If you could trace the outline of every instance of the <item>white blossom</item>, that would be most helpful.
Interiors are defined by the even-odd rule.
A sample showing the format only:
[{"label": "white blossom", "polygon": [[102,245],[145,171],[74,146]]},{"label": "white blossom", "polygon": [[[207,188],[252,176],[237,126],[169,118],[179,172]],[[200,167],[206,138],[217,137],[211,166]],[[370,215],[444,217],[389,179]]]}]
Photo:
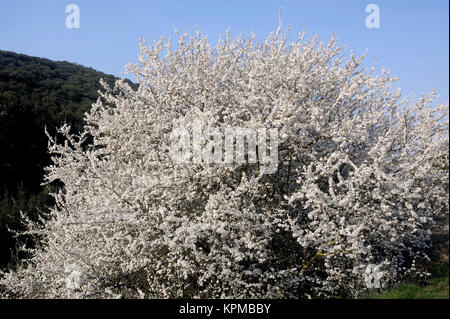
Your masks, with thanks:
[{"label": "white blossom", "polygon": [[[198,32],[192,36],[177,34],[175,45],[163,39],[150,45],[140,42],[139,63],[128,65],[128,70],[138,78],[139,87],[135,90],[122,79],[110,88],[106,83],[97,102],[86,115],[85,131],[78,136],[72,135],[67,124],[59,129],[60,137],[50,137],[49,150],[53,155],[53,164],[47,168],[46,182],[59,181],[65,186],[54,195],[56,203],[43,223],[30,223],[26,234],[34,234],[40,242],[18,268],[1,275],[0,283],[6,296],[29,298],[296,298],[353,296],[366,289],[365,274],[367,264],[382,265],[384,286],[388,286],[407,276],[421,273],[416,266],[429,244],[429,227],[439,214],[448,214],[446,189],[448,154],[448,105],[434,105],[435,91],[413,102],[392,87],[396,79],[384,70],[379,74],[361,67],[364,56],[358,57],[337,46],[335,38],[324,44],[315,36],[306,41],[301,32],[292,44],[279,28],[263,42],[256,41],[253,34],[247,39],[231,38],[229,33],[214,47]],[[185,127],[196,121],[207,127],[223,129],[235,127],[278,129],[278,165],[275,173],[260,175],[257,163],[209,163],[201,162],[176,163],[171,160],[170,134],[174,128]],[[75,265],[79,268],[66,269],[63,265]],[[90,145],[84,142],[89,138],[94,142]]]}]

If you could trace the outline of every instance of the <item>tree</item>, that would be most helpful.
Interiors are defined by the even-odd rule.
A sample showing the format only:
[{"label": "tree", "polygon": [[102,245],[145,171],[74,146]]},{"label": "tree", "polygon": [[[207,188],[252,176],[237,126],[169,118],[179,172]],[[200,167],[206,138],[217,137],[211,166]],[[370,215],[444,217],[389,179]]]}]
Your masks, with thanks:
[{"label": "tree", "polygon": [[[364,56],[358,58],[337,46],[334,36],[326,46],[314,37],[306,41],[302,32],[294,43],[288,43],[280,27],[263,42],[257,42],[252,34],[248,39],[225,37],[214,47],[198,32],[188,40],[188,34],[178,35],[176,48],[163,39],[150,46],[140,41],[139,63],[127,67],[139,80],[138,90],[119,79],[113,88],[105,83],[101,97],[86,116],[85,131],[74,136],[67,125],[58,130],[65,142],[49,137],[54,164],[47,168],[46,182],[61,181],[65,188],[54,194],[56,204],[42,223],[29,223],[29,234],[35,234],[40,244],[29,252],[31,257],[16,268],[4,274],[0,282],[7,297],[83,298],[196,297],[251,297],[274,298],[353,296],[375,284],[386,287],[408,276],[423,275],[418,263],[429,243],[429,229],[441,208],[448,214],[445,190],[441,182],[447,175],[434,160],[448,158],[448,111],[445,105],[433,105],[434,92],[415,102],[401,98],[401,91],[391,89],[395,78],[385,71],[377,75],[374,68],[368,71],[361,67]],[[228,164],[189,160],[184,163],[174,162],[172,132],[179,127],[192,134],[200,125],[203,131],[203,150],[211,140],[206,127],[223,131],[228,128],[275,129],[278,133],[277,169],[274,173],[261,174],[261,163],[250,160]],[[87,136],[93,137],[93,144],[87,148],[83,143]],[[259,137],[257,148],[260,157],[262,141]]]}]

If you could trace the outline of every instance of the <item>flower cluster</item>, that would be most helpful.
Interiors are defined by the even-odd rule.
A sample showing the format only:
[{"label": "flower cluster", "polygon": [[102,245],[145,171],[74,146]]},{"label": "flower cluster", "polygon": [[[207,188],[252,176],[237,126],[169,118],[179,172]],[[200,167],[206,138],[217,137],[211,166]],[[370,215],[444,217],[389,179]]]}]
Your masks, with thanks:
[{"label": "flower cluster", "polygon": [[[255,41],[255,36],[231,38],[229,32],[214,47],[198,32],[192,36],[177,34],[175,45],[163,39],[150,46],[140,42],[139,63],[126,66],[138,79],[139,87],[136,91],[121,79],[111,88],[105,83],[98,101],[86,115],[86,130],[78,136],[71,135],[69,126],[60,127],[63,143],[51,136],[49,150],[53,155],[53,165],[47,168],[46,182],[59,181],[65,186],[54,195],[56,204],[42,222],[29,224],[28,234],[35,234],[39,244],[19,267],[1,275],[0,284],[6,297],[48,298],[291,298],[353,296],[367,289],[367,268],[377,264],[377,282],[384,288],[403,278],[421,272],[416,266],[429,244],[430,228],[438,214],[448,214],[445,167],[448,162],[448,106],[433,104],[434,92],[414,102],[391,87],[396,79],[384,70],[380,73],[362,68],[363,56],[359,58],[337,46],[334,36],[326,45],[315,37],[305,40],[302,32],[293,43],[278,29],[262,42]],[[278,166],[272,174],[259,174],[259,161],[217,164],[203,161],[174,162],[171,158],[171,132],[177,128],[185,128],[197,121],[204,127],[223,129],[235,127],[278,130]]]}]

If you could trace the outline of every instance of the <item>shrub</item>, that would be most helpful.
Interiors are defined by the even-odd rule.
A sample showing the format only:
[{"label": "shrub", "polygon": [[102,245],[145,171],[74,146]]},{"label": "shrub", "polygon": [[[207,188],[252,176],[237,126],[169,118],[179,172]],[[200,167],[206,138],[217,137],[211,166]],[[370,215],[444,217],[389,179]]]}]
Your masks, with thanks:
[{"label": "shrub", "polygon": [[[46,182],[58,180],[64,184],[64,189],[55,194],[56,204],[43,223],[30,223],[28,232],[36,235],[40,243],[32,252],[32,256],[15,270],[4,274],[0,282],[8,297],[83,298],[135,297],[164,298],[279,298],[353,296],[367,288],[368,269],[378,269],[380,285],[386,287],[406,277],[422,274],[417,264],[429,242],[429,229],[438,213],[448,213],[445,188],[440,182],[446,178],[447,171],[440,169],[448,159],[448,112],[445,105],[433,105],[434,92],[414,102],[402,98],[399,90],[391,89],[395,78],[385,71],[377,75],[374,68],[366,70],[361,67],[364,56],[358,58],[337,46],[334,37],[325,46],[314,37],[306,41],[303,33],[291,44],[279,28],[263,42],[257,42],[252,34],[248,39],[225,37],[214,47],[198,32],[188,40],[188,34],[178,35],[176,47],[163,39],[150,46],[140,42],[139,63],[127,67],[140,81],[137,91],[120,79],[113,88],[105,84],[101,97],[86,116],[87,125],[82,135],[72,135],[67,125],[58,130],[65,142],[50,138],[54,164],[47,168]],[[261,174],[259,162],[219,164],[201,162],[177,163],[172,160],[171,132],[176,128],[199,129],[193,123],[222,130],[235,127],[276,129],[278,133],[278,163],[275,173]],[[83,143],[87,136],[93,137],[93,144],[86,148]],[[203,147],[210,139],[205,129]]]}]

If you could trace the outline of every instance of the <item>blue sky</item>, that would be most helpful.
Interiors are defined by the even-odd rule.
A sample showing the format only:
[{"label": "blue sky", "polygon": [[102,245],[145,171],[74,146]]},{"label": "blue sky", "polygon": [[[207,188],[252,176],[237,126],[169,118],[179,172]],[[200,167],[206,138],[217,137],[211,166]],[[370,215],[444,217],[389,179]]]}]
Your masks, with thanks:
[{"label": "blue sky", "polygon": [[[117,1],[93,0],[42,0],[38,1],[24,0],[1,0],[0,5],[0,49],[57,60],[64,60],[92,67],[98,70],[118,76],[127,76],[124,72],[124,65],[137,60],[137,39],[143,36],[149,43],[165,34],[173,35],[174,26],[181,32],[194,30],[198,27],[213,43],[230,27],[232,34],[254,32],[258,39],[263,39],[277,26],[279,9],[283,6],[283,24],[290,26],[292,37],[299,30],[306,30],[308,34],[319,34],[322,40],[327,41],[333,32],[337,35],[340,45],[347,44],[349,48],[359,54],[368,48],[367,67],[375,63],[388,69],[401,80],[397,83],[405,92],[417,96],[434,88],[438,89],[440,95],[439,102],[447,102],[449,98],[449,9],[447,0],[413,1],[409,0],[330,0],[288,1],[272,0],[246,1],[242,0],[214,1],[149,1],[139,0]],[[80,29],[68,29],[65,25],[66,16],[65,7],[72,2],[80,7]],[[365,9],[372,2],[380,7],[380,29],[368,29],[365,25],[366,14]]]}]

